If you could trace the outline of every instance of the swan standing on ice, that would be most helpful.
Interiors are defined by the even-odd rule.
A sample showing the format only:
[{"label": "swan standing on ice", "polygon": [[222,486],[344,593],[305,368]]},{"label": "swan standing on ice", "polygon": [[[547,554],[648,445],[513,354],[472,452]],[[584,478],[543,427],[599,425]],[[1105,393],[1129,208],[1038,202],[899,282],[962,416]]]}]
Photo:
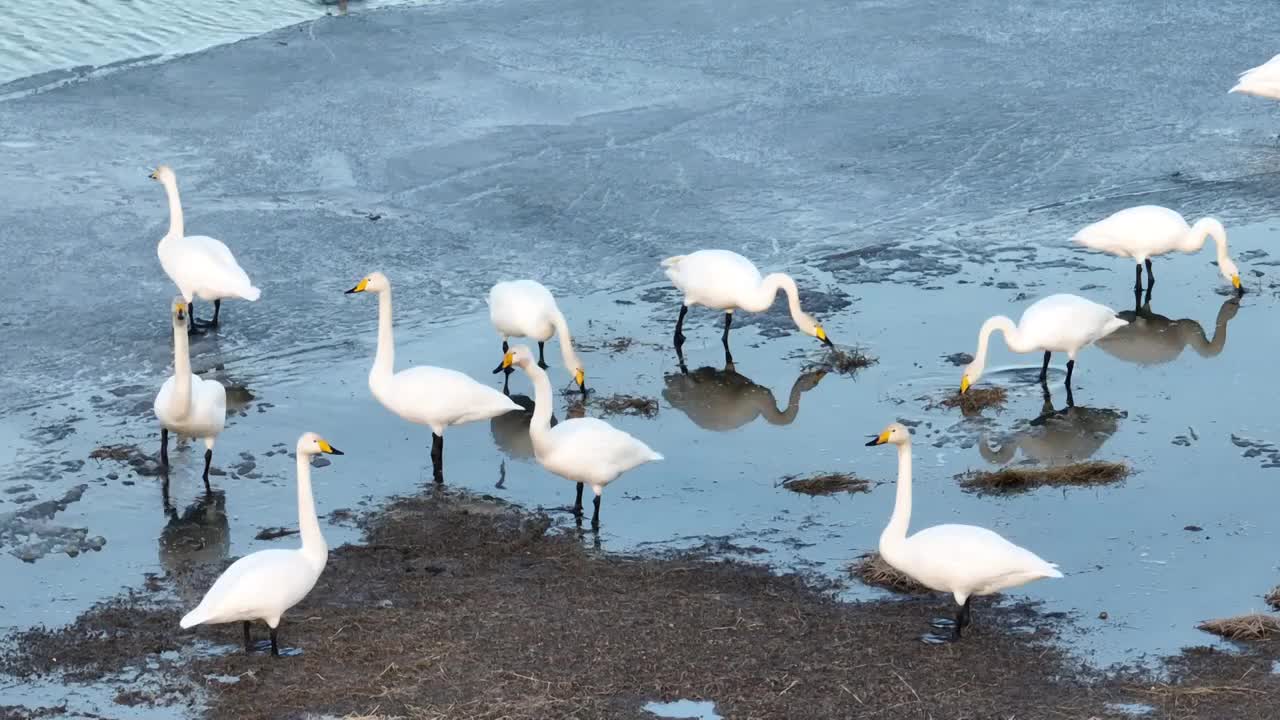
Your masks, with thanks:
[{"label": "swan standing on ice", "polygon": [[318,454],[343,455],[315,433],[307,432],[299,438],[296,449],[297,485],[297,502],[302,546],[297,549],[271,549],[255,552],[236,561],[216,580],[197,607],[180,619],[180,626],[185,629],[198,625],[243,622],[245,652],[251,651],[250,622],[261,619],[270,627],[271,655],[279,656],[277,631],[282,614],[306,597],[317,582],[327,562],[328,549],[320,529],[315,509],[310,477],[310,458]]},{"label": "swan standing on ice", "polygon": [[488,419],[521,408],[507,396],[457,371],[431,366],[416,366],[394,373],[394,346],[390,281],[381,273],[373,272],[345,293],[377,292],[379,301],[377,347],[373,366],[369,375],[369,386],[375,398],[388,409],[403,419],[429,427],[433,430],[432,457],[434,481],[443,483],[443,435],[446,427]]},{"label": "swan standing on ice", "polygon": [[172,317],[174,345],[174,374],[163,383],[154,401],[153,410],[161,425],[161,442],[160,457],[161,467],[167,472],[169,465],[167,449],[169,432],[192,438],[203,438],[206,446],[203,478],[207,491],[209,487],[209,475],[213,448],[217,437],[225,426],[226,412],[226,390],[218,381],[202,379],[191,372],[189,353],[188,305],[185,298],[178,297],[173,300]]},{"label": "swan standing on ice", "polygon": [[551,427],[553,398],[550,381],[545,371],[535,363],[530,349],[522,345],[508,350],[495,373],[514,366],[519,367],[529,375],[535,389],[534,412],[528,428],[536,459],[546,469],[577,484],[574,514],[581,517],[583,485],[590,485],[595,493],[592,527],[598,530],[602,490],[622,474],[645,463],[662,460],[663,456],[649,448],[645,443],[599,419],[586,417],[567,419]]},{"label": "swan standing on ice", "polygon": [[166,191],[170,213],[170,229],[159,243],[157,252],[163,269],[179,289],[188,305],[187,311],[191,318],[191,331],[201,322],[194,317],[193,298],[214,302],[214,316],[205,323],[211,327],[218,327],[221,299],[226,298],[240,298],[254,302],[260,297],[260,290],[254,286],[225,244],[211,237],[184,235],[184,218],[175,174],[169,166],[161,165],[151,173],[150,178],[159,181]]},{"label": "swan standing on ice", "polygon": [[997,330],[1002,331],[1009,349],[1019,354],[1040,350],[1045,351],[1040,377],[1041,382],[1046,382],[1048,366],[1052,352],[1064,352],[1068,354],[1066,386],[1070,403],[1071,381],[1077,352],[1084,347],[1128,324],[1126,320],[1119,318],[1114,310],[1081,297],[1069,294],[1055,294],[1035,302],[1025,310],[1016,326],[1007,316],[995,316],[988,319],[980,328],[975,358],[963,371],[960,392],[964,393],[981,378],[985,368],[990,337]]},{"label": "swan standing on ice", "polygon": [[1216,245],[1217,262],[1220,273],[1238,292],[1243,293],[1239,269],[1229,256],[1225,229],[1219,221],[1211,217],[1201,218],[1191,225],[1176,211],[1158,206],[1146,205],[1124,209],[1086,227],[1074,235],[1073,242],[1086,247],[1120,257],[1132,258],[1136,264],[1135,292],[1142,291],[1142,270],[1145,263],[1148,279],[1148,290],[1154,283],[1151,258],[1172,252],[1195,253],[1202,249],[1207,238],[1212,237]]},{"label": "swan standing on ice", "polygon": [[972,597],[997,593],[1042,578],[1063,578],[1062,573],[1052,564],[990,530],[972,525],[946,524],[926,528],[909,537],[907,533],[912,509],[912,456],[910,430],[898,423],[892,423],[866,445],[896,444],[898,449],[898,474],[895,504],[891,517],[879,539],[879,553],[888,564],[932,590],[952,593],[960,608],[955,621],[953,639],[958,640],[969,622]]},{"label": "swan standing on ice", "polygon": [[690,254],[667,258],[660,263],[674,286],[684,294],[674,334],[675,347],[683,362],[682,348],[685,338],[682,331],[684,319],[690,306],[699,305],[726,312],[722,338],[727,362],[732,362],[728,339],[734,311],[739,309],[756,313],[763,312],[771,306],[779,289],[786,293],[792,319],[801,332],[815,337],[829,347],[834,346],[821,325],[801,309],[796,283],[788,274],[776,273],[763,277],[753,263],[737,253],[723,250],[700,250]]},{"label": "swan standing on ice", "polygon": [[[550,290],[532,279],[498,282],[490,290],[488,300],[491,322],[502,337],[502,350],[504,354],[509,350],[508,339],[512,337],[526,337],[537,341],[539,350],[538,365],[544,370],[548,368],[544,355],[544,344],[554,335],[558,335],[564,366],[585,397],[585,373],[582,363],[574,349],[567,323]],[[508,367],[505,371],[503,393],[509,395],[509,378],[513,370]]]}]

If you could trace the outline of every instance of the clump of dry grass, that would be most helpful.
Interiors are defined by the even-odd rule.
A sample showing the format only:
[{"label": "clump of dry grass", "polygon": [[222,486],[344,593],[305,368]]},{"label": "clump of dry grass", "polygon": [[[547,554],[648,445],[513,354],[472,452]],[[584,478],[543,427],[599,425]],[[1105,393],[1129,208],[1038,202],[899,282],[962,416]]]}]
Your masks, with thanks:
[{"label": "clump of dry grass", "polygon": [[845,348],[835,347],[830,350],[822,364],[837,373],[849,375],[859,370],[878,363],[878,358],[871,356],[856,348]]},{"label": "clump of dry grass", "polygon": [[[623,415],[629,415],[649,418],[654,417],[658,414],[660,407],[656,398],[622,394],[614,395],[601,397],[594,395],[589,396],[585,406],[580,396],[567,407],[566,412],[568,417],[583,417],[587,406],[597,409],[602,416]],[[565,395],[570,396],[578,394],[576,389],[571,392],[566,391]]]},{"label": "clump of dry grass", "polygon": [[870,482],[845,473],[822,473],[808,476],[787,476],[781,481],[780,485],[790,491],[811,496],[821,496],[830,495],[841,492],[849,493],[870,492]]},{"label": "clump of dry grass", "polygon": [[1122,463],[1103,461],[1089,461],[1075,464],[1048,467],[1022,466],[1007,467],[994,471],[970,471],[957,476],[962,490],[996,493],[1018,493],[1041,487],[1092,486],[1109,484],[1124,479],[1130,472],[1128,466]]},{"label": "clump of dry grass", "polygon": [[1198,629],[1215,634],[1230,640],[1242,640],[1246,641],[1265,640],[1280,634],[1280,617],[1273,615],[1261,613],[1254,613],[1236,617],[1207,621],[1197,625]]},{"label": "clump of dry grass", "polygon": [[876,552],[871,552],[863,555],[849,567],[849,573],[866,584],[905,594],[927,594],[933,591],[891,566]]},{"label": "clump of dry grass", "polygon": [[1007,400],[1007,391],[1004,387],[995,386],[984,388],[972,388],[964,393],[956,392],[935,403],[930,403],[930,408],[941,407],[950,409],[959,408],[964,415],[973,414],[991,408],[1002,409]]},{"label": "clump of dry grass", "polygon": [[1273,608],[1280,611],[1280,586],[1275,587],[1265,597],[1265,601]]}]

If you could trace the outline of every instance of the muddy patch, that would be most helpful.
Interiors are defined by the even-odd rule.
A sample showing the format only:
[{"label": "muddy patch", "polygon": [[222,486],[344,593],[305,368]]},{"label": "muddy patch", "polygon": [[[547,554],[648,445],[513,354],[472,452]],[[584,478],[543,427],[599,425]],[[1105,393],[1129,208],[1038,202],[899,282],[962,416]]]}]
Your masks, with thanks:
[{"label": "muddy patch", "polygon": [[987,409],[1002,410],[1008,400],[1008,394],[1005,388],[997,386],[984,388],[972,388],[963,393],[956,391],[940,399],[930,398],[926,409],[944,408],[949,409],[959,408],[964,416],[976,415]]},{"label": "muddy patch", "polygon": [[1039,487],[1076,487],[1106,485],[1118,482],[1127,477],[1130,471],[1129,467],[1123,463],[1103,461],[1089,461],[1064,465],[1050,466],[1019,466],[1007,467],[994,471],[972,471],[956,476],[962,489],[972,492],[996,494],[1007,494],[1027,492]]},{"label": "muddy patch", "polygon": [[135,445],[121,444],[99,446],[89,453],[89,458],[101,462],[113,462],[127,465],[136,475],[147,477],[153,477],[161,475],[161,469],[157,460],[154,456],[143,451]]},{"label": "muddy patch", "polygon": [[849,574],[865,584],[889,590],[898,593],[912,595],[926,595],[934,592],[890,565],[876,552],[865,554],[849,566]]},{"label": "muddy patch", "polygon": [[841,493],[865,493],[870,491],[871,485],[869,481],[844,473],[822,473],[805,476],[786,476],[777,484],[792,492],[812,496],[826,496]]}]

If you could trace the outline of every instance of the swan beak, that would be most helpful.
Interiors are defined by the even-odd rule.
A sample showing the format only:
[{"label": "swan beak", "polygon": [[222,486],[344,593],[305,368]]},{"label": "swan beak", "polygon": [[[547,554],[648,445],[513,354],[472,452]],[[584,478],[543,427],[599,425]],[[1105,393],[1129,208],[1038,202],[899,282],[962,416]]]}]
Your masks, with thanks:
[{"label": "swan beak", "polygon": [[574,380],[582,391],[584,395],[586,394],[585,381],[585,372],[580,368],[574,371]]},{"label": "swan beak", "polygon": [[888,442],[889,434],[888,430],[877,435],[873,435],[871,440],[865,444],[869,447],[884,444]]},{"label": "swan beak", "polygon": [[503,360],[492,372],[496,374],[510,368],[513,363],[514,351],[508,351],[504,356]]},{"label": "swan beak", "polygon": [[971,384],[967,375],[962,377],[960,392],[962,395],[968,390]]},{"label": "swan beak", "polygon": [[356,286],[349,290],[345,291],[344,295],[345,294],[361,293],[365,291],[368,285],[369,281],[367,277],[359,282]]},{"label": "swan beak", "polygon": [[1231,280],[1232,284],[1234,288],[1238,291],[1243,291],[1242,285],[1239,274],[1233,274]]},{"label": "swan beak", "polygon": [[815,327],[815,336],[828,347],[834,347],[834,345],[827,335],[824,329],[820,325]]},{"label": "swan beak", "polygon": [[159,171],[155,170],[152,170],[149,175],[149,179],[156,180],[158,179],[157,172]]},{"label": "swan beak", "polygon": [[186,312],[186,307],[185,303],[175,303],[174,307],[175,317],[179,320],[184,320]]},{"label": "swan beak", "polygon": [[320,450],[326,454],[339,455],[343,455],[346,454],[330,445],[327,441],[321,439],[317,441]]}]

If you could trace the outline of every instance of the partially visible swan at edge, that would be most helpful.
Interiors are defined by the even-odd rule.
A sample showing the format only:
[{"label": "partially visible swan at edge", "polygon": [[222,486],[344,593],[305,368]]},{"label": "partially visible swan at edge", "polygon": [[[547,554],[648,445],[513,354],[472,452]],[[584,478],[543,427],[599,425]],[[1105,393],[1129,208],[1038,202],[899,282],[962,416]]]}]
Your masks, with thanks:
[{"label": "partially visible swan at edge", "polygon": [[186,437],[203,439],[205,444],[203,480],[209,490],[209,475],[213,449],[217,437],[224,428],[226,420],[226,389],[216,380],[202,379],[191,372],[189,352],[188,305],[183,297],[178,297],[173,300],[172,315],[174,350],[174,374],[163,383],[153,403],[153,410],[161,425],[160,463],[166,474],[169,466],[168,453],[168,437],[170,432]]},{"label": "partially visible swan at edge", "polygon": [[214,316],[206,324],[213,327],[218,326],[221,301],[225,298],[240,298],[255,302],[260,296],[260,290],[253,286],[249,278],[225,244],[211,237],[184,235],[184,218],[175,174],[169,166],[161,165],[151,173],[150,178],[159,181],[166,191],[170,214],[170,229],[158,244],[157,252],[163,269],[179,289],[187,303],[193,331],[199,323],[194,316],[193,297],[214,303]]},{"label": "partially visible swan at edge", "polygon": [[1237,83],[1228,92],[1246,94],[1272,99],[1280,99],[1280,54],[1277,54],[1264,64],[1244,71],[1239,74]]},{"label": "partially visible swan at edge", "polygon": [[432,450],[433,475],[436,482],[443,482],[443,435],[446,427],[484,420],[521,408],[506,395],[481,383],[458,371],[432,366],[418,366],[395,372],[391,288],[389,280],[379,271],[366,276],[346,294],[376,292],[379,298],[377,347],[373,366],[369,375],[369,386],[374,396],[386,408],[407,421],[431,427],[433,433]]},{"label": "partially visible swan at edge", "polygon": [[1025,310],[1016,326],[1007,316],[995,316],[988,319],[980,328],[975,359],[965,367],[961,382],[961,394],[978,382],[984,372],[991,333],[1002,330],[1008,348],[1017,354],[1041,350],[1045,352],[1039,380],[1045,381],[1052,352],[1066,352],[1068,356],[1066,386],[1069,392],[1076,357],[1079,350],[1129,323],[1119,318],[1114,310],[1076,295],[1066,294],[1055,294],[1037,301]]},{"label": "partially visible swan at edge", "polygon": [[1136,264],[1135,290],[1142,290],[1142,271],[1144,262],[1148,276],[1148,289],[1155,283],[1150,258],[1172,252],[1195,253],[1202,249],[1207,237],[1212,237],[1216,246],[1216,256],[1219,272],[1238,291],[1243,292],[1238,266],[1229,258],[1226,232],[1221,222],[1211,217],[1201,218],[1191,225],[1176,211],[1159,206],[1145,205],[1121,210],[1078,231],[1071,239],[1077,244],[1120,257],[1132,258]]},{"label": "partially visible swan at edge", "polygon": [[710,249],[664,259],[661,264],[674,286],[684,294],[674,334],[674,343],[678,354],[682,354],[685,337],[682,331],[684,319],[690,306],[699,305],[726,312],[722,342],[730,362],[728,336],[734,311],[739,309],[755,313],[764,312],[771,306],[779,289],[786,293],[792,320],[801,332],[815,337],[829,347],[834,346],[821,325],[801,309],[796,282],[788,274],[774,273],[764,277],[751,261],[732,251]]},{"label": "partially visible swan at edge", "polygon": [[271,655],[279,655],[277,631],[282,615],[299,602],[312,590],[326,565],[328,549],[321,532],[315,508],[310,477],[311,456],[322,454],[343,455],[315,433],[307,432],[300,437],[296,447],[297,501],[301,547],[297,549],[271,549],[259,551],[241,558],[227,568],[208,591],[198,606],[181,619],[180,626],[185,629],[196,625],[243,622],[245,652],[251,651],[250,622],[263,620],[270,628]]},{"label": "partially visible swan at edge", "polygon": [[[547,288],[532,279],[498,282],[489,290],[488,301],[491,322],[502,338],[502,350],[505,354],[509,349],[508,338],[525,337],[537,341],[539,350],[538,364],[544,370],[548,368],[544,355],[544,344],[554,335],[558,335],[565,370],[570,373],[584,395],[586,394],[584,367],[574,349],[568,325],[553,296]],[[508,382],[512,371],[509,367],[505,373],[503,393],[509,393]]]},{"label": "partially visible swan at edge", "polygon": [[912,508],[912,455],[910,430],[898,423],[892,423],[866,445],[896,444],[898,451],[898,474],[895,504],[891,517],[879,539],[879,553],[888,564],[932,590],[952,593],[957,604],[961,606],[955,621],[953,639],[959,639],[965,626],[969,624],[972,597],[997,593],[1042,578],[1063,578],[1057,566],[1042,559],[1032,552],[1012,543],[993,531],[972,525],[946,524],[929,527],[907,537]]},{"label": "partially visible swan at edge", "polygon": [[582,497],[584,485],[590,485],[594,491],[592,527],[599,528],[601,496],[604,488],[624,473],[645,463],[662,460],[663,456],[649,448],[645,443],[599,419],[587,417],[567,419],[551,427],[553,407],[552,388],[546,372],[537,365],[529,348],[520,344],[507,352],[496,372],[516,365],[528,374],[535,390],[534,411],[529,427],[535,457],[545,469],[578,484],[574,510],[575,515],[582,515]]}]

